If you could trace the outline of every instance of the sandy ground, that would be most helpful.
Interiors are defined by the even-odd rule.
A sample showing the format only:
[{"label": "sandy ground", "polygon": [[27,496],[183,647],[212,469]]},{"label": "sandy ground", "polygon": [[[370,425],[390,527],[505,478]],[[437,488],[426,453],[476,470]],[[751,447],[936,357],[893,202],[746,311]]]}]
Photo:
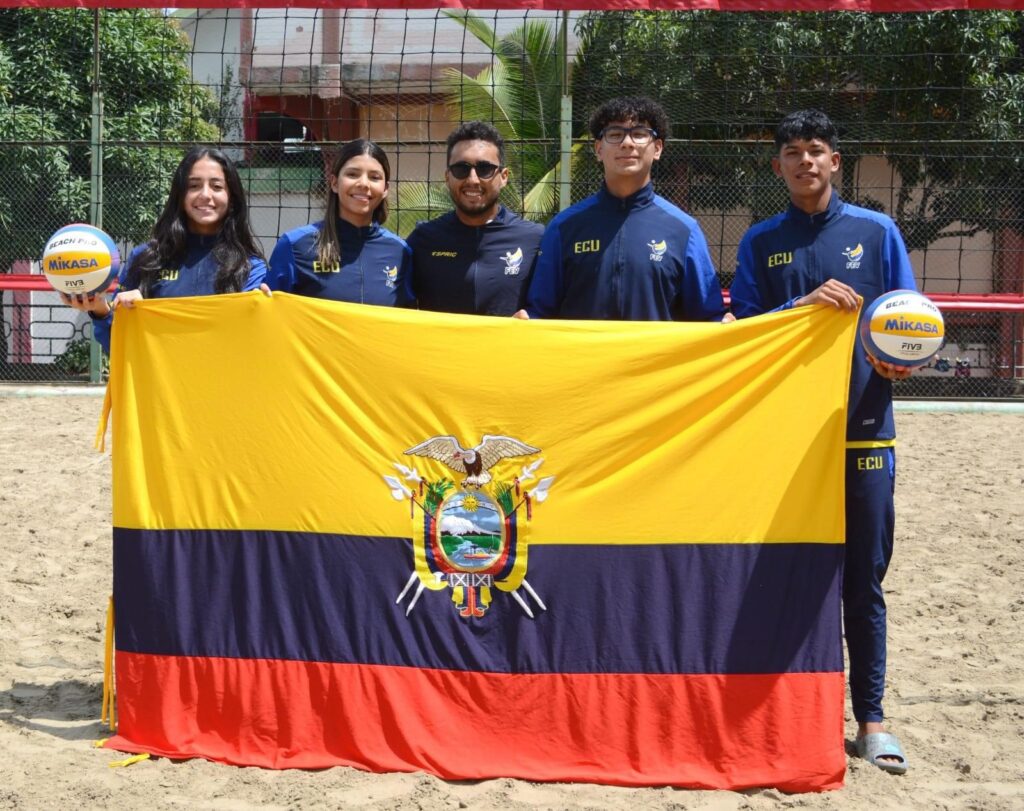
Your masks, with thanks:
[{"label": "sandy ground", "polygon": [[[100,404],[99,397],[11,397],[0,393],[0,808],[167,808],[566,809],[765,809],[781,807],[852,809],[1024,809],[1024,446],[1024,414],[900,414],[897,551],[887,582],[890,610],[889,724],[901,737],[913,764],[906,777],[890,776],[851,757],[845,789],[818,795],[788,796],[771,789],[737,793],[530,783],[515,780],[451,783],[420,774],[372,775],[343,767],[316,772],[247,770],[200,761],[150,760],[125,768],[107,768],[124,755],[91,746],[104,732],[100,725],[103,622],[111,576],[109,458],[90,450]],[[847,716],[848,752],[855,727]]]}]

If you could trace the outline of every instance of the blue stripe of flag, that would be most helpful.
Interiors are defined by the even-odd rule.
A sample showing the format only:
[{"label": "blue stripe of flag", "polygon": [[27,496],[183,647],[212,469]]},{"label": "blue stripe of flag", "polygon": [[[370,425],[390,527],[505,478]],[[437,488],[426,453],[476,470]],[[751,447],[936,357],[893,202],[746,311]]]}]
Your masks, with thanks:
[{"label": "blue stripe of flag", "polygon": [[503,673],[621,673],[750,674],[841,671],[840,582],[843,546],[834,544],[686,544],[531,546],[527,581],[547,608],[543,611],[522,588],[519,594],[535,613],[531,619],[509,594],[493,588],[491,605],[483,618],[470,620],[458,616],[449,590],[424,592],[408,617],[405,612],[416,586],[395,603],[413,569],[411,540],[292,532],[184,530],[114,529],[114,580],[118,650],[167,655],[260,658],[406,666]]}]

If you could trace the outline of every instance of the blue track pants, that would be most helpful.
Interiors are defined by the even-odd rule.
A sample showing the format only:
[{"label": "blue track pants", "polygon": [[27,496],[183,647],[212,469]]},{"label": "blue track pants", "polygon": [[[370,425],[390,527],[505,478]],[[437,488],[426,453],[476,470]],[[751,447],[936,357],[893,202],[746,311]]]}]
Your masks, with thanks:
[{"label": "blue track pants", "polygon": [[893,448],[847,449],[846,486],[846,549],[843,588],[844,627],[849,660],[849,679],[854,717],[858,722],[881,721],[886,669],[886,608],[882,585],[893,551],[894,519],[895,452]]}]

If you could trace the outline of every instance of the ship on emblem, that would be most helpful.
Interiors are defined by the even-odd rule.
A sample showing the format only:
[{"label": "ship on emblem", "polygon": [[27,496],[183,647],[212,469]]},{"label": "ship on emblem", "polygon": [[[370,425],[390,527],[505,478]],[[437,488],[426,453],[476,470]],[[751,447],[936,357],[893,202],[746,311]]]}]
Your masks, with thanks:
[{"label": "ship on emblem", "polygon": [[[433,460],[441,475],[424,476],[415,468],[396,461],[392,466],[403,476],[383,475],[394,500],[409,501],[413,527],[414,569],[396,601],[398,605],[412,592],[406,611],[409,616],[425,590],[437,591],[448,589],[461,617],[482,618],[493,600],[493,589],[509,594],[529,617],[534,617],[534,607],[547,610],[540,597],[526,580],[527,542],[521,524],[523,515],[530,522],[534,505],[545,501],[555,477],[536,478],[543,457],[510,468],[508,460],[539,455],[542,450],[510,436],[485,434],[478,445],[466,448],[452,435],[436,435],[408,449],[403,454]],[[448,470],[465,476],[458,485],[448,474]],[[536,480],[535,486],[527,488],[526,483]]]}]

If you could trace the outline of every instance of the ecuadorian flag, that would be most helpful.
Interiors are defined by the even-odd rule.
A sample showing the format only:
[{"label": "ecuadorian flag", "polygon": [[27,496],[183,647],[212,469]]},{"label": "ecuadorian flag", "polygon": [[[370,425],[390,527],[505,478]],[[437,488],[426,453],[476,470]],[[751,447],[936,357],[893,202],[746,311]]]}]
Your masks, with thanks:
[{"label": "ecuadorian flag", "polygon": [[113,409],[115,662],[119,727],[112,748],[275,768],[349,765],[376,771],[424,771],[450,779],[511,778],[728,788],[773,785],[792,792],[838,787],[844,773],[840,581],[843,552],[845,403],[856,316],[810,307],[732,324],[549,322],[441,315],[252,293],[143,303],[117,315],[109,391]]}]

